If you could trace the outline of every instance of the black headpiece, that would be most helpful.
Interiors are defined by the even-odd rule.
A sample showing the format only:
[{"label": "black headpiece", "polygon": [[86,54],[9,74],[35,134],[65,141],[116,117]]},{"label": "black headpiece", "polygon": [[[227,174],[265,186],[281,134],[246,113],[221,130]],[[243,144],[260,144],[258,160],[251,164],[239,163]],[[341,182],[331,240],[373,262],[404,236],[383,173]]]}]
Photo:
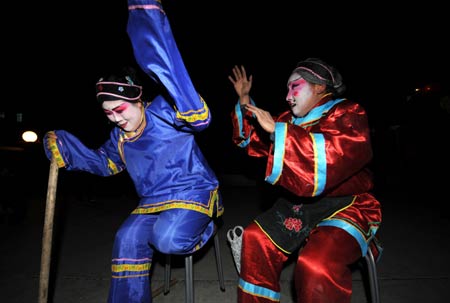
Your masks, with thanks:
[{"label": "black headpiece", "polygon": [[335,94],[338,95],[342,94],[345,90],[345,86],[343,82],[341,74],[332,66],[319,59],[315,58],[309,58],[305,60],[300,62],[299,62],[293,72],[298,74],[307,81],[311,83],[318,84],[324,84],[331,89],[332,89]]},{"label": "black headpiece", "polygon": [[110,101],[120,99],[130,102],[137,102],[142,95],[142,86],[136,85],[133,82],[130,77],[126,76],[127,83],[120,82],[104,81],[102,77],[96,84],[96,95],[97,99],[101,104],[105,101]]}]

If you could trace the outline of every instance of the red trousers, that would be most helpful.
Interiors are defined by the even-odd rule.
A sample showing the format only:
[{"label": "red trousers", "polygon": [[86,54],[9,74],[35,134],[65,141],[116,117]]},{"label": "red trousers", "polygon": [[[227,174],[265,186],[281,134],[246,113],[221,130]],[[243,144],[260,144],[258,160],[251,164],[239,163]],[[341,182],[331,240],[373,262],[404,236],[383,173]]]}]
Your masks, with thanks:
[{"label": "red trousers", "polygon": [[[352,274],[349,265],[356,262],[361,256],[361,248],[355,239],[348,233],[338,227],[324,226],[315,228],[311,233],[304,247],[299,251],[294,272],[294,281],[298,303],[350,303],[352,291]],[[242,247],[240,280],[238,290],[238,303],[251,303],[258,302],[271,303],[280,301],[280,277],[283,267],[289,256],[277,248],[255,223],[251,223],[244,231]]]}]

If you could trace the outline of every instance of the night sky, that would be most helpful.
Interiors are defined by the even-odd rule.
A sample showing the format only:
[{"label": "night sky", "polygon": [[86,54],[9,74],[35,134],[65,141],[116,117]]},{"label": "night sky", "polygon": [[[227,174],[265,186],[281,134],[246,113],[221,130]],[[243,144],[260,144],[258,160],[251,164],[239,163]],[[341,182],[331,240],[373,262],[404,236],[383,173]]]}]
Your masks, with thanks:
[{"label": "night sky", "polygon": [[[211,126],[199,139],[206,145],[217,147],[217,143],[229,147],[231,125],[229,114],[237,99],[228,77],[234,64],[243,64],[254,77],[252,95],[258,104],[275,114],[285,109],[286,81],[297,62],[309,57],[319,57],[334,65],[341,71],[347,86],[347,97],[363,104],[368,111],[373,124],[388,124],[395,120],[405,103],[406,97],[417,86],[435,82],[444,83],[448,90],[450,61],[448,47],[448,10],[427,1],[415,6],[394,7],[378,2],[364,2],[359,5],[345,6],[325,2],[287,1],[270,2],[237,0],[223,1],[198,1],[168,0],[163,2],[179,47],[195,86],[211,108],[213,119]],[[39,124],[42,130],[69,129],[90,145],[101,144],[111,128],[95,100],[95,83],[105,69],[134,62],[126,31],[127,10],[126,1],[84,0],[73,2],[49,3],[31,2],[24,12],[18,11],[17,4],[4,12],[14,13],[11,23],[3,26],[5,46],[3,60],[7,72],[3,76],[6,80],[11,99],[4,99],[2,107],[22,109],[27,119]]]}]

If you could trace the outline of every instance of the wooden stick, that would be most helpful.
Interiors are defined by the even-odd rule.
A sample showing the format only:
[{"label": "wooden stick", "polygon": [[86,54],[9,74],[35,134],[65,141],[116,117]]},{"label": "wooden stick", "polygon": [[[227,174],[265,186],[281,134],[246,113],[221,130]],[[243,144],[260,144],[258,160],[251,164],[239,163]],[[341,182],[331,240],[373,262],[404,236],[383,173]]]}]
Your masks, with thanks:
[{"label": "wooden stick", "polygon": [[50,164],[49,179],[48,184],[46,205],[42,244],[41,263],[40,277],[39,288],[39,303],[46,303],[48,299],[48,294],[49,278],[51,257],[53,226],[55,205],[57,184],[58,178],[58,167],[55,159],[53,157]]}]

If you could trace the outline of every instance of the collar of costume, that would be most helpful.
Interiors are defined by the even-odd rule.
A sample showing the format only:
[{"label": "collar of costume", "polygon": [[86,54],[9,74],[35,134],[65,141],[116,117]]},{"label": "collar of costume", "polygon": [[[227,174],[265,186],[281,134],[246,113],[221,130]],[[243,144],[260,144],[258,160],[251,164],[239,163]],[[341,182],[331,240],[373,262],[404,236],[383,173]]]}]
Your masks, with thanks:
[{"label": "collar of costume", "polygon": [[101,104],[105,101],[110,101],[120,99],[125,100],[131,102],[137,102],[142,95],[142,86],[131,84],[117,82],[113,82],[99,81],[96,85],[96,95],[97,99]]}]

